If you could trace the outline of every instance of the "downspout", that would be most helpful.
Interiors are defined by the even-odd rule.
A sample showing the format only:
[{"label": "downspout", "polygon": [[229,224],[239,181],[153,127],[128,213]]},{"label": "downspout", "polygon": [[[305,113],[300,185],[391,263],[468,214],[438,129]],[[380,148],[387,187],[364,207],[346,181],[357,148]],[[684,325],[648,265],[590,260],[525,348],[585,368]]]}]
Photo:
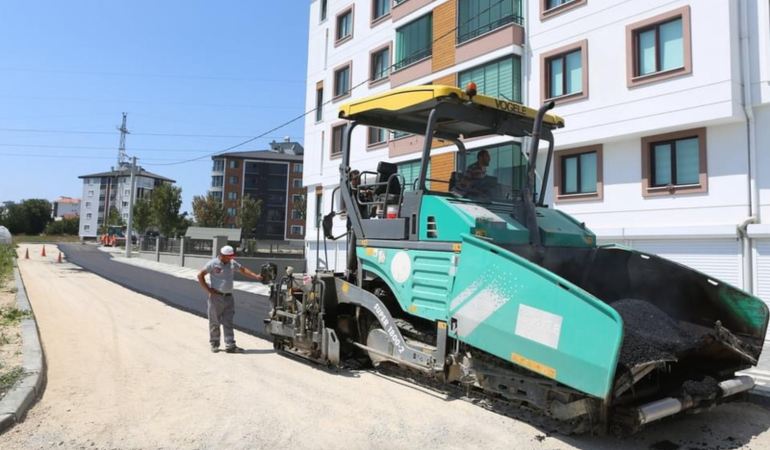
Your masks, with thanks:
[{"label": "downspout", "polygon": [[754,223],[760,223],[759,208],[758,209],[759,192],[756,169],[757,160],[755,130],[755,119],[753,111],[753,105],[751,87],[750,49],[749,44],[749,0],[744,0],[739,3],[740,13],[741,69],[743,81],[744,101],[744,111],[746,116],[748,140],[749,212],[749,217],[740,224],[738,228],[743,244],[743,263],[744,281],[743,286],[745,291],[753,293],[753,260],[751,240],[747,232],[748,225]]}]

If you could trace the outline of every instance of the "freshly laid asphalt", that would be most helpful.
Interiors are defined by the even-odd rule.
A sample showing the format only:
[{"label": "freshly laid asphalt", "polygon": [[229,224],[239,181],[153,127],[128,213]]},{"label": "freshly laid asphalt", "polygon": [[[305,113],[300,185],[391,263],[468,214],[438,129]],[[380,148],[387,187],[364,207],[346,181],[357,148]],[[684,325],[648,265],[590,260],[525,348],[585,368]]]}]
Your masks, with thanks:
[{"label": "freshly laid asphalt", "polygon": [[[77,244],[60,244],[59,247],[66,256],[68,261],[82,268],[131,290],[149,296],[169,305],[203,317],[207,317],[207,295],[196,281],[182,279],[166,274],[113,261],[111,254],[100,251],[95,245]],[[236,290],[234,294],[236,304],[234,322],[236,329],[260,337],[269,338],[265,332],[263,320],[268,317],[270,306],[266,296]],[[208,336],[201,336],[202,344],[208,344]]]}]

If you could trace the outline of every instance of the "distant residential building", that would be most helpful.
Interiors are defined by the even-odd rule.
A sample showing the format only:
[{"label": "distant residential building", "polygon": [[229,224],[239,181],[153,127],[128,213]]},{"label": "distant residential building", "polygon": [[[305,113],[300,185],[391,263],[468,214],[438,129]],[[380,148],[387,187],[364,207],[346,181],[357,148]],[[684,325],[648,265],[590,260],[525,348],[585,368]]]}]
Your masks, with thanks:
[{"label": "distant residential building", "polygon": [[[98,237],[105,220],[111,208],[116,207],[124,221],[128,220],[130,193],[130,175],[127,170],[123,171],[112,170],[107,172],[79,176],[83,181],[83,194],[80,203],[80,228],[79,235],[82,240],[94,239]],[[153,189],[163,184],[174,184],[174,180],[152,173],[140,168],[136,181],[135,199],[151,195]]]},{"label": "distant residential building", "polygon": [[222,200],[228,212],[226,227],[236,228],[236,215],[245,195],[262,201],[262,213],[258,224],[253,233],[243,229],[243,236],[271,240],[303,240],[305,235],[305,227],[304,212],[296,207],[305,203],[306,191],[302,183],[304,147],[287,137],[281,142],[271,141],[269,150],[227,153],[212,157],[213,163],[210,192],[218,198]]},{"label": "distant residential building", "polygon": [[61,197],[52,203],[52,217],[56,220],[60,220],[63,218],[71,218],[79,216],[80,210],[80,199],[68,197]]}]

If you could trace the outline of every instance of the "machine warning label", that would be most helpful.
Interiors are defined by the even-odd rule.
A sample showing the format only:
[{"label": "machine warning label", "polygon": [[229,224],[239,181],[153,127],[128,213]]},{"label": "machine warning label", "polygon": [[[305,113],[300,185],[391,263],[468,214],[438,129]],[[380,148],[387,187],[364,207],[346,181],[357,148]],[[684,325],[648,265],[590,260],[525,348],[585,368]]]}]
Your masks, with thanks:
[{"label": "machine warning label", "polygon": [[552,348],[557,349],[559,342],[563,317],[555,314],[522,304],[520,303],[516,325],[515,334],[522,337]]}]

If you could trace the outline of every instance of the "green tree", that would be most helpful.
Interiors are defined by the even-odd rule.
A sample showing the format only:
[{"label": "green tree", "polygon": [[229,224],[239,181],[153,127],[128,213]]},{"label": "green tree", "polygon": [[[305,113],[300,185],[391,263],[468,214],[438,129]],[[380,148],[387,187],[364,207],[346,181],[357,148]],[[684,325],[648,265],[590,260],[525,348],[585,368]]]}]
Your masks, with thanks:
[{"label": "green tree", "polygon": [[204,227],[220,228],[224,227],[227,216],[227,211],[222,201],[214,196],[212,192],[205,196],[194,196],[192,204],[195,219],[197,226]]},{"label": "green tree", "polygon": [[253,234],[262,212],[262,200],[257,200],[248,195],[243,197],[243,200],[236,217],[236,225],[241,228],[243,233],[247,235]]},{"label": "green tree", "polygon": [[298,199],[297,200],[293,202],[294,209],[298,211],[300,214],[300,218],[305,220],[306,216],[306,211],[307,207],[306,202],[306,196],[304,195],[299,195]]},{"label": "green tree", "polygon": [[125,224],[124,220],[123,220],[119,211],[116,206],[111,206],[109,212],[105,221],[102,226],[102,233],[107,233],[110,226],[124,226]]},{"label": "green tree", "polygon": [[152,224],[151,201],[146,197],[142,197],[137,199],[134,205],[133,212],[133,227],[135,232],[139,235],[143,235]]},{"label": "green tree", "polygon": [[177,187],[170,184],[162,184],[154,189],[150,203],[152,221],[158,228],[161,234],[165,236],[172,236],[180,226],[183,217],[179,213],[182,204],[181,187]]},{"label": "green tree", "polygon": [[44,231],[48,223],[52,220],[51,215],[51,203],[43,199],[32,199],[25,200],[20,203],[15,203],[8,205],[5,214],[4,224],[12,234],[18,234],[37,235]]},{"label": "green tree", "polygon": [[74,235],[78,235],[79,231],[79,218],[64,218],[63,220],[50,222],[47,226],[45,230],[45,235],[55,235],[59,236],[64,235],[70,236]]}]

